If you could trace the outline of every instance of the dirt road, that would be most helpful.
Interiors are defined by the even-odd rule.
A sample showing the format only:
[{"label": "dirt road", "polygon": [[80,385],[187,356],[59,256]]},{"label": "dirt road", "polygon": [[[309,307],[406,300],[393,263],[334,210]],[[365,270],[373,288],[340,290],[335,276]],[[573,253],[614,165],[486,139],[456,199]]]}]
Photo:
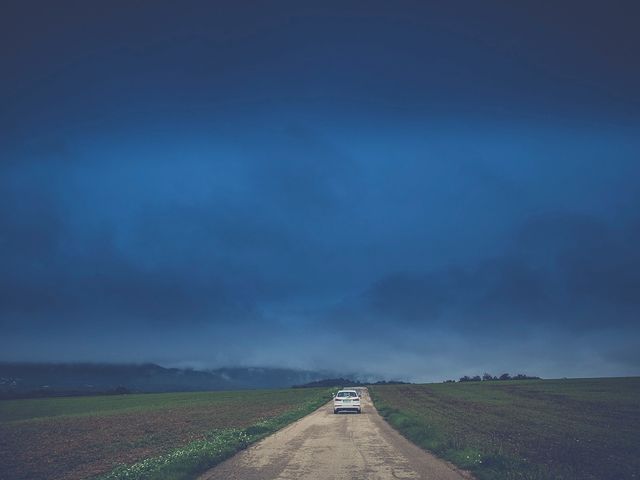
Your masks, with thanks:
[{"label": "dirt road", "polygon": [[317,411],[252,446],[202,475],[199,480],[261,480],[280,479],[303,480],[370,480],[403,479],[452,480],[471,479],[470,475],[457,469],[412,444],[390,427],[379,415],[365,392],[363,396],[363,414],[333,414],[332,405],[328,404]]}]

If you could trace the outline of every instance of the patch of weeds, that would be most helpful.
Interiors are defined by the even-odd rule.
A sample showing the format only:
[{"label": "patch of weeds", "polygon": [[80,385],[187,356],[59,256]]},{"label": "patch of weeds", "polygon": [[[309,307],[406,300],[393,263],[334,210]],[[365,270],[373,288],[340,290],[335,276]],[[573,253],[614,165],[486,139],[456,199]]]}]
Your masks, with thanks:
[{"label": "patch of weeds", "polygon": [[205,439],[192,442],[184,447],[176,449],[168,454],[146,459],[132,465],[118,467],[108,474],[100,477],[100,480],[123,480],[128,479],[169,480],[189,478],[195,472],[205,469],[210,465],[221,461],[248,445],[249,437],[243,430],[227,429],[209,433]]},{"label": "patch of weeds", "polygon": [[488,461],[477,449],[467,447],[460,449],[455,449],[447,450],[447,458],[454,463],[464,469],[470,470],[479,465]]}]

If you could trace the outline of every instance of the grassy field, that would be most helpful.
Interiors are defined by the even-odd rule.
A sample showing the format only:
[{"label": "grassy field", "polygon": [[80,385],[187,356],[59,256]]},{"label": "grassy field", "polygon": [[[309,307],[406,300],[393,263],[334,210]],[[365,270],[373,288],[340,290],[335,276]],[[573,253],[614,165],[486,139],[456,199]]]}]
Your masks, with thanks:
[{"label": "grassy field", "polygon": [[415,443],[472,472],[478,479],[506,479],[619,480],[640,478],[640,377],[626,378],[470,382],[466,383],[380,386],[370,387],[375,403],[382,415],[395,427]]},{"label": "grassy field", "polygon": [[111,479],[124,478],[189,478],[194,472],[204,469],[247,445],[313,410],[330,399],[329,389],[287,389],[258,391],[180,393],[16,400],[0,401],[0,479],[25,480],[83,479],[98,476]]}]

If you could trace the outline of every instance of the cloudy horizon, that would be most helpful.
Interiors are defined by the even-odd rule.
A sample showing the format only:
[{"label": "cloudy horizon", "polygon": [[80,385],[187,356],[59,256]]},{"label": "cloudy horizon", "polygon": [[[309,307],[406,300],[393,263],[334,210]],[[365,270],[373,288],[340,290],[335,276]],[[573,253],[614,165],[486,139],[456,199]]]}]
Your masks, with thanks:
[{"label": "cloudy horizon", "polygon": [[0,317],[3,345],[0,361],[70,361],[146,362],[203,367],[266,366],[335,371],[415,381],[434,381],[484,373],[524,373],[548,378],[640,375],[640,189],[640,66],[635,51],[640,39],[630,2],[602,9],[580,2],[580,7],[464,2],[456,7],[408,2],[404,7],[381,4],[312,7],[290,3],[244,9],[232,4],[178,6],[167,2],[91,6],[66,1],[56,7],[41,2],[38,16],[16,2],[1,21],[3,75],[0,81]]}]

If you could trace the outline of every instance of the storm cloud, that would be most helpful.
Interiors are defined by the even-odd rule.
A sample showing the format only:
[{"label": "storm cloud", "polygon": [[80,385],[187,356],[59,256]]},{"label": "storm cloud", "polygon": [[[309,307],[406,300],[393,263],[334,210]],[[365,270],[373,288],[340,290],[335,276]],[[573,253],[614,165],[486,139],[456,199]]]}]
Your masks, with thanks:
[{"label": "storm cloud", "polygon": [[39,15],[12,4],[3,20],[3,77],[0,82],[0,324],[4,337],[2,360],[156,361],[165,364],[281,366],[330,370],[341,368],[333,350],[354,351],[353,374],[427,381],[476,373],[514,371],[547,376],[637,374],[640,303],[640,203],[639,66],[632,46],[640,43],[629,5],[602,10],[580,3],[580,10],[532,5],[465,4],[462,13],[438,5],[307,7],[293,4],[245,11],[233,5],[178,7],[169,3],[113,5],[96,14],[73,2],[53,9],[43,3]]}]

